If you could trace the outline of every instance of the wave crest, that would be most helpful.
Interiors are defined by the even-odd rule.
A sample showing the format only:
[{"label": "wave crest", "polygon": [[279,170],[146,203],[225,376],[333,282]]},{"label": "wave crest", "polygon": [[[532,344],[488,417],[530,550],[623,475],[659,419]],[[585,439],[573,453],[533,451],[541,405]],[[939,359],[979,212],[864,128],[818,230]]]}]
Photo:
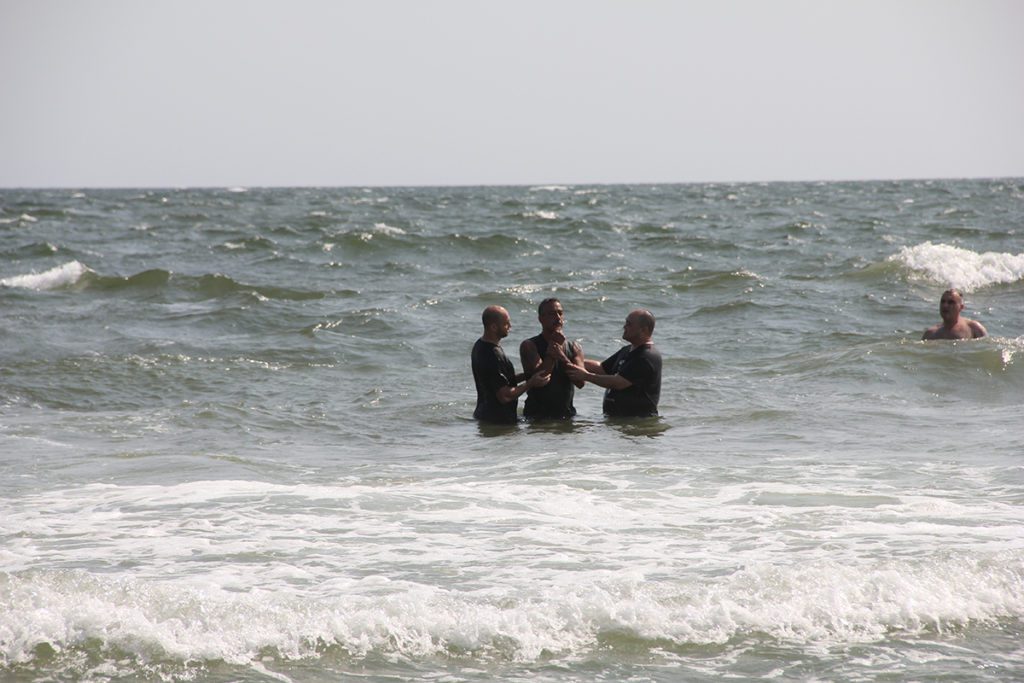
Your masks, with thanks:
[{"label": "wave crest", "polygon": [[14,276],[0,279],[0,286],[13,287],[40,290],[50,290],[73,285],[82,279],[87,273],[92,272],[88,267],[78,261],[74,260],[40,273],[32,273]]},{"label": "wave crest", "polygon": [[271,652],[284,659],[307,658],[334,646],[354,659],[398,655],[412,660],[456,653],[476,655],[480,660],[538,661],[548,653],[585,655],[605,639],[614,638],[640,648],[716,644],[757,636],[815,646],[852,642],[877,643],[894,631],[910,634],[940,633],[974,623],[991,623],[1021,615],[1019,552],[983,556],[945,555],[929,561],[895,561],[850,568],[825,560],[790,567],[752,566],[715,580],[652,585],[640,573],[598,574],[574,580],[571,588],[561,583],[485,596],[376,577],[333,580],[323,590],[285,591],[257,588],[241,593],[209,576],[163,582],[62,570],[0,573],[0,594],[11,608],[1,625],[9,634],[0,650],[0,672],[37,659],[42,644],[55,651],[79,650],[93,643],[119,651],[140,664],[222,661],[245,666]]},{"label": "wave crest", "polygon": [[912,247],[904,247],[888,260],[898,262],[931,280],[969,292],[991,285],[1011,283],[1024,280],[1024,253],[1016,254],[993,252],[981,253],[947,244],[926,242]]}]

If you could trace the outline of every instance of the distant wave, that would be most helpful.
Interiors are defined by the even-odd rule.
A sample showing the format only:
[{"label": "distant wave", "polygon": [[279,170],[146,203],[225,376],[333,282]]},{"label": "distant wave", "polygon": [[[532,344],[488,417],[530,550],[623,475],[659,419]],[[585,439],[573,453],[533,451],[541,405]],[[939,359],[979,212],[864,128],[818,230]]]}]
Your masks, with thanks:
[{"label": "distant wave", "polygon": [[231,241],[227,241],[220,245],[220,248],[228,250],[261,249],[272,249],[276,248],[276,244],[273,240],[260,236],[255,237],[248,237],[243,239]]},{"label": "distant wave", "polygon": [[671,285],[673,289],[681,291],[696,290],[716,290],[733,291],[736,287],[741,286],[748,288],[756,285],[763,286],[763,278],[758,274],[745,269],[725,271],[695,271],[690,268],[674,275],[669,279],[676,280]]},{"label": "distant wave", "polygon": [[12,256],[17,257],[50,256],[58,252],[58,247],[48,242],[35,242],[6,250],[0,251],[0,257]]},{"label": "distant wave", "polygon": [[521,213],[521,217],[529,219],[552,220],[557,220],[559,217],[557,213],[553,211],[538,210]]},{"label": "distant wave", "polygon": [[53,268],[41,273],[32,273],[14,276],[0,279],[0,286],[13,287],[40,290],[50,290],[75,284],[91,271],[87,266],[75,260]]},{"label": "distant wave", "polygon": [[325,292],[301,290],[276,286],[255,286],[241,283],[230,277],[220,274],[209,274],[194,278],[189,278],[185,281],[195,287],[202,295],[213,298],[218,298],[236,294],[245,294],[254,293],[259,296],[267,299],[292,300],[302,300],[319,299],[325,296]]},{"label": "distant wave", "polygon": [[167,286],[173,279],[178,285],[197,292],[204,297],[215,298],[241,293],[251,293],[267,299],[296,300],[320,299],[326,296],[324,292],[302,290],[278,286],[259,286],[242,283],[222,274],[209,274],[197,276],[183,276],[161,269],[151,269],[128,276],[104,275],[98,273],[76,260],[40,273],[32,273],[0,279],[0,286],[40,290],[51,290],[74,286],[81,290],[98,290],[111,291],[145,289]]},{"label": "distant wave", "polygon": [[360,252],[370,248],[375,250],[386,249],[393,246],[407,243],[409,238],[406,229],[380,222],[376,222],[370,229],[356,229],[333,233],[328,233],[324,236],[326,243],[331,245],[330,250],[338,246]]},{"label": "distant wave", "polygon": [[1024,280],[1024,253],[1018,254],[991,252],[980,253],[949,245],[927,242],[911,247],[904,247],[896,254],[889,258],[934,281],[969,292],[989,285],[1010,283]]}]

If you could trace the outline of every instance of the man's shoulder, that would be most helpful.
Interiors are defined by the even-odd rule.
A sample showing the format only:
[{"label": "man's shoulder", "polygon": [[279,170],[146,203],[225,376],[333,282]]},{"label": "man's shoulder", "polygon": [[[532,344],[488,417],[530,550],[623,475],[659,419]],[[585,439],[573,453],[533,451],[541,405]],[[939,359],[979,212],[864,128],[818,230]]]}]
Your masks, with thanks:
[{"label": "man's shoulder", "polygon": [[968,320],[968,326],[972,333],[973,338],[979,338],[987,336],[987,331],[985,327],[978,321],[974,320]]},{"label": "man's shoulder", "polygon": [[520,349],[527,348],[536,348],[538,338],[541,338],[541,335],[535,335],[537,336],[527,338],[522,341],[520,345]]},{"label": "man's shoulder", "polygon": [[647,343],[636,348],[632,352],[637,358],[641,357],[651,359],[656,359],[661,360],[661,353],[653,343]]},{"label": "man's shoulder", "polygon": [[608,360],[618,359],[626,356],[631,353],[631,349],[628,344],[622,346],[618,349],[610,356],[609,356]]},{"label": "man's shoulder", "polygon": [[504,354],[500,345],[488,341],[480,337],[475,343],[472,350],[472,355],[474,359],[479,358],[501,358]]}]

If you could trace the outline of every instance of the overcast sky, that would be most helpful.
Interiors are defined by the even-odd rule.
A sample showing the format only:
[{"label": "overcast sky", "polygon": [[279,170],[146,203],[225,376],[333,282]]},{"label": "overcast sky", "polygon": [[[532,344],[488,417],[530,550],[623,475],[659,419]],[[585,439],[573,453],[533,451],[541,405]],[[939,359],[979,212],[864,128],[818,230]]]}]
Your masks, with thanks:
[{"label": "overcast sky", "polygon": [[801,180],[1024,176],[1024,3],[1017,0],[785,0],[781,1],[425,0],[209,0],[0,0],[0,187],[442,185]]}]

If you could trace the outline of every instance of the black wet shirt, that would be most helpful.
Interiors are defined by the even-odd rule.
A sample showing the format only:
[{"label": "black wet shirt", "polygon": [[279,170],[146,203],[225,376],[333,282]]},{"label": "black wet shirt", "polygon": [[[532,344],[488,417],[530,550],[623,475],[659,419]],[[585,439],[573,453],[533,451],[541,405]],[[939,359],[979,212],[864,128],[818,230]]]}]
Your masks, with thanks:
[{"label": "black wet shirt", "polygon": [[650,343],[631,350],[629,346],[625,346],[601,364],[605,373],[620,375],[631,382],[631,386],[621,390],[607,389],[604,397],[603,408],[604,413],[611,416],[633,417],[654,416],[658,414],[657,408],[660,397],[662,362],[660,352]]},{"label": "black wet shirt", "polygon": [[[552,370],[550,383],[542,387],[536,387],[529,390],[524,407],[524,416],[534,419],[565,419],[575,415],[576,411],[573,405],[574,386],[566,373],[562,361],[557,361]],[[528,340],[533,342],[541,359],[545,358],[548,348],[548,342],[541,334]],[[575,349],[573,344],[567,341],[563,345],[563,350],[568,358],[575,359]]]},{"label": "black wet shirt", "polygon": [[515,371],[513,363],[507,358],[501,346],[488,342],[481,338],[474,345],[471,356],[472,368],[477,394],[477,404],[473,415],[475,419],[498,423],[515,423],[517,419],[517,399],[506,403],[501,403],[496,396],[500,387],[515,386]]}]

